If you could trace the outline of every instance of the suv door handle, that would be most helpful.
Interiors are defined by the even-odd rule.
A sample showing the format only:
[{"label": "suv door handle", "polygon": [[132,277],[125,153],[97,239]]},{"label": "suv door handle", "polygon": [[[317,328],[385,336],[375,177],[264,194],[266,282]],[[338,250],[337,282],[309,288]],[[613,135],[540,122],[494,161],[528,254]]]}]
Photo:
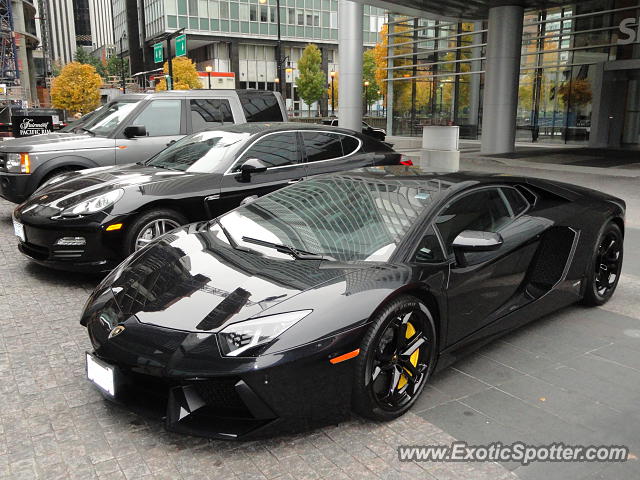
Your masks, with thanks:
[{"label": "suv door handle", "polygon": [[303,180],[303,178],[299,178],[295,179],[292,179],[288,181],[288,184],[294,184],[299,182]]}]

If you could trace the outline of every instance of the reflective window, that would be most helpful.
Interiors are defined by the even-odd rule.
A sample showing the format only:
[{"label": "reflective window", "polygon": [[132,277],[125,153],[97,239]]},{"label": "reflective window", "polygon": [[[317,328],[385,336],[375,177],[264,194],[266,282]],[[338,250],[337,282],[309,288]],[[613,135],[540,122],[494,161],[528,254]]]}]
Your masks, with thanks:
[{"label": "reflective window", "polygon": [[303,132],[302,135],[306,154],[307,162],[313,162],[337,158],[343,156],[342,146],[341,144],[340,135],[322,132]]},{"label": "reflective window", "polygon": [[147,130],[148,136],[171,136],[180,134],[181,120],[181,100],[177,99],[163,100],[152,100],[139,115],[132,121],[131,125],[144,125]]},{"label": "reflective window", "polygon": [[501,189],[505,196],[512,210],[514,216],[517,216],[524,212],[529,207],[529,203],[527,201],[520,192],[513,188],[503,188]]},{"label": "reflective window", "polygon": [[512,220],[503,198],[497,189],[484,189],[473,193],[468,194],[446,207],[436,219],[436,225],[440,232],[446,247],[450,252],[452,243],[459,234],[466,230],[471,230],[489,232],[497,232]]},{"label": "reflective window", "polygon": [[235,133],[223,131],[207,131],[187,136],[174,143],[148,161],[147,165],[169,170],[208,173],[214,171],[224,171],[225,165],[229,165],[242,146],[251,136],[247,133]]},{"label": "reflective window", "polygon": [[439,240],[433,227],[430,225],[418,247],[418,248],[414,255],[413,261],[419,263],[437,263],[445,261],[445,257],[440,244]]},{"label": "reflective window", "polygon": [[190,101],[190,112],[192,123],[192,129],[193,133],[217,127],[222,123],[234,123],[234,120],[229,101],[221,99],[194,99]]},{"label": "reflective window", "polygon": [[299,163],[299,154],[297,146],[297,138],[295,132],[287,132],[268,135],[260,139],[251,147],[245,153],[237,165],[237,169],[245,161],[251,158],[255,158],[259,160],[268,167],[280,167]]},{"label": "reflective window", "polygon": [[360,144],[359,140],[354,137],[344,135],[343,137],[341,134],[342,145],[343,151],[343,155],[349,155],[355,152],[359,148]]},{"label": "reflective window", "polygon": [[284,119],[280,106],[275,95],[270,92],[246,92],[238,91],[237,93],[246,118],[246,122],[282,122]]},{"label": "reflective window", "polygon": [[82,122],[77,126],[90,131],[99,136],[109,136],[121,123],[137,105],[139,101],[117,101],[100,108],[91,114],[85,119],[81,119]]}]

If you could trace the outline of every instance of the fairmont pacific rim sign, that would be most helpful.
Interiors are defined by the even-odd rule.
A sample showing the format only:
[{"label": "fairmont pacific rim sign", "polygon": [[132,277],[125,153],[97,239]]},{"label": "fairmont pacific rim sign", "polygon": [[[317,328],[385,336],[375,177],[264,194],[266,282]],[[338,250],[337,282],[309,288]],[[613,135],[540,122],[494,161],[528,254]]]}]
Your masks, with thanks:
[{"label": "fairmont pacific rim sign", "polygon": [[619,26],[621,36],[620,37],[617,42],[620,45],[627,45],[635,43],[640,43],[640,18],[629,17],[622,20]]},{"label": "fairmont pacific rim sign", "polygon": [[51,133],[53,129],[53,120],[52,116],[12,116],[11,123],[12,121],[12,126],[13,136],[17,138],[41,134]]}]

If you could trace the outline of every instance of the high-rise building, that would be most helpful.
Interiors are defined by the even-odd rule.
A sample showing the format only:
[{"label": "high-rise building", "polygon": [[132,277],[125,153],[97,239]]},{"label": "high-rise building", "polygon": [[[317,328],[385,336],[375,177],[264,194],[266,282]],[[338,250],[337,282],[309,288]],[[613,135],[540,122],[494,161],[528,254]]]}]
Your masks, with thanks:
[{"label": "high-rise building", "polygon": [[107,0],[45,0],[48,18],[49,38],[49,55],[52,60],[63,65],[73,60],[76,50],[79,46],[85,48],[90,52],[102,49],[106,50],[113,45],[113,30],[111,1]]},{"label": "high-rise building", "polygon": [[[205,70],[206,66],[212,66],[215,71],[236,73],[236,87],[275,90],[276,83],[277,0],[144,0],[114,0],[114,26],[116,47],[123,32],[127,31],[127,41],[123,41],[124,54],[131,55],[132,73],[162,67],[154,63],[152,45],[169,32],[184,28],[187,36],[188,57],[196,63],[199,70]],[[280,19],[282,39],[282,56],[292,69],[286,76],[285,94],[290,108],[303,109],[293,82],[297,74],[297,63],[307,43],[316,43],[323,53],[323,67],[329,81],[329,71],[338,69],[338,0],[280,0]],[[386,19],[384,10],[371,6],[364,6],[364,47],[372,47],[378,39],[378,33]],[[134,25],[138,32],[130,31]]]}]

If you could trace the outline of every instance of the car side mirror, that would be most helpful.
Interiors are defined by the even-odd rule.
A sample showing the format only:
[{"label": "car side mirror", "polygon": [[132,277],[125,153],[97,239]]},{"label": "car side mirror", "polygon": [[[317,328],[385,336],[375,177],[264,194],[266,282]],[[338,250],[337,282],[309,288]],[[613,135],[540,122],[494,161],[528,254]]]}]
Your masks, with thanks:
[{"label": "car side mirror", "polygon": [[240,171],[243,181],[249,181],[252,174],[261,173],[267,171],[267,166],[260,160],[256,158],[248,158],[240,167]]},{"label": "car side mirror", "polygon": [[142,137],[147,136],[146,126],[142,125],[130,125],[124,129],[123,133],[126,138]]},{"label": "car side mirror", "polygon": [[499,249],[504,242],[502,236],[498,233],[469,230],[465,230],[458,235],[454,240],[452,245],[458,266],[462,267],[466,266],[466,260],[464,254],[470,252],[480,252],[493,251]]}]

